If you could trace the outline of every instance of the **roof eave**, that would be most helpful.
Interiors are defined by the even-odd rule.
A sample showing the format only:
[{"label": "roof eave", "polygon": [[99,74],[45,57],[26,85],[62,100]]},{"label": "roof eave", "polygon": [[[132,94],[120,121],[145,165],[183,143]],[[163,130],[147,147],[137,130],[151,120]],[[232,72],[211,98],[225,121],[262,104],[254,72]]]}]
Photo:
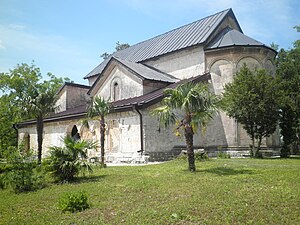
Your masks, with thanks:
[{"label": "roof eave", "polygon": [[204,51],[206,52],[210,52],[217,51],[221,49],[228,49],[236,47],[249,47],[264,48],[268,49],[272,51],[276,54],[278,53],[277,51],[272,48],[268,46],[263,44],[264,45],[234,45],[224,46],[212,48],[205,48]]}]

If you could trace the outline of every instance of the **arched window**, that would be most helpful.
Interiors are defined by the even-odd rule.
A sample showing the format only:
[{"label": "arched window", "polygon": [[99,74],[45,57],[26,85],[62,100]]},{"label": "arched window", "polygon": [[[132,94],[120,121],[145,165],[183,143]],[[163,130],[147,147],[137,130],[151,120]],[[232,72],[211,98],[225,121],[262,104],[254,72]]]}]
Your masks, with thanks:
[{"label": "arched window", "polygon": [[120,89],[119,86],[118,82],[114,82],[113,87],[113,93],[111,94],[113,94],[112,98],[113,96],[113,101],[115,101],[119,100],[119,98],[120,90],[118,89]]},{"label": "arched window", "polygon": [[71,132],[71,137],[76,140],[79,140],[80,138],[80,136],[76,125],[74,125]]},{"label": "arched window", "polygon": [[24,148],[25,152],[29,152],[30,150],[30,135],[26,132],[23,139],[24,143]]}]

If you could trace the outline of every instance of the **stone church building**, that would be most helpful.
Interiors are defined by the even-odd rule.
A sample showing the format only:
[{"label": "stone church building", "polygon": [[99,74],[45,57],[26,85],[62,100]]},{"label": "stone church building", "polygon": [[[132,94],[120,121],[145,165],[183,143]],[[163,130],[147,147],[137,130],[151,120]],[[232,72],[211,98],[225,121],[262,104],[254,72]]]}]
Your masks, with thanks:
[{"label": "stone church building", "polygon": [[[95,96],[101,96],[111,101],[115,110],[106,117],[106,125],[105,148],[107,161],[122,162],[142,162],[148,159],[152,161],[159,160],[166,160],[180,152],[185,147],[185,141],[183,137],[175,137],[174,132],[174,127],[165,128],[151,114],[151,110],[158,106],[163,97],[163,90],[167,88],[173,88],[184,82],[208,82],[215,94],[221,94],[225,84],[232,81],[235,74],[245,62],[249,68],[264,68],[274,75],[274,67],[273,62],[276,52],[268,46],[245,35],[242,30],[232,10],[228,9],[215,14],[167,32],[117,52],[101,63],[83,78],[89,81],[89,86],[72,83],[65,83],[58,92],[59,99],[57,103],[58,109],[53,115],[44,120],[43,151],[43,157],[49,155],[49,146],[62,146],[62,137],[69,135],[79,135],[83,139],[99,141],[100,137],[100,125],[98,120],[88,120],[89,126],[84,126],[83,121],[86,117],[88,103]],[[220,151],[226,151],[233,155],[240,156],[246,153],[250,143],[250,139],[240,125],[233,119],[228,117],[222,112],[218,112],[208,126],[205,132],[199,131],[194,137],[195,148],[204,149],[211,154]],[[19,141],[24,141],[26,148],[37,149],[36,121],[29,121],[18,124]],[[278,132],[263,141],[263,147],[271,149],[279,145],[279,136]],[[89,151],[89,157],[99,157],[99,151]]]}]

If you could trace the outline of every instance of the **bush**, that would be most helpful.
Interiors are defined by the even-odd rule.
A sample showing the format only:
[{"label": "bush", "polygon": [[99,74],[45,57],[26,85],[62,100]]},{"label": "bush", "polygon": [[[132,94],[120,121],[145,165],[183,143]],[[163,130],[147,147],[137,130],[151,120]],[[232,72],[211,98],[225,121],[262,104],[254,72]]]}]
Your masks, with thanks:
[{"label": "bush", "polygon": [[217,154],[217,158],[224,159],[230,159],[231,158],[230,154],[228,154],[224,152],[220,152]]},{"label": "bush", "polygon": [[4,189],[5,187],[5,178],[4,174],[0,174],[0,189]]},{"label": "bush", "polygon": [[82,191],[78,192],[66,193],[59,198],[58,209],[59,209],[64,212],[68,211],[73,213],[78,211],[82,211],[89,208],[90,206],[88,202],[88,197],[86,193]]},{"label": "bush", "polygon": [[195,153],[195,159],[199,161],[205,161],[209,160],[209,157],[207,153],[205,152],[200,153],[202,152],[197,152],[199,153]]},{"label": "bush", "polygon": [[3,173],[4,173],[8,172],[12,170],[12,165],[5,163],[0,163],[0,174]]},{"label": "bush", "polygon": [[44,178],[41,173],[36,170],[37,166],[36,162],[32,160],[30,153],[23,154],[18,151],[13,151],[7,160],[11,166],[10,170],[5,172],[5,184],[6,182],[8,187],[9,185],[15,193],[18,193],[32,191],[43,188],[44,186]]},{"label": "bush", "polygon": [[[209,157],[207,153],[205,152],[196,152],[195,154],[194,152],[195,160],[198,161],[205,161],[209,160]],[[186,153],[182,153],[180,154],[175,158],[178,160],[187,160],[187,155]]]},{"label": "bush", "polygon": [[87,149],[95,148],[95,143],[82,140],[74,140],[72,137],[68,136],[64,138],[65,147],[55,147],[57,146],[51,148],[50,158],[46,160],[46,164],[48,164],[48,170],[54,178],[58,181],[62,182],[66,182],[74,180],[75,176],[79,174],[80,171],[84,173],[85,171],[92,172],[91,164],[87,160]]}]

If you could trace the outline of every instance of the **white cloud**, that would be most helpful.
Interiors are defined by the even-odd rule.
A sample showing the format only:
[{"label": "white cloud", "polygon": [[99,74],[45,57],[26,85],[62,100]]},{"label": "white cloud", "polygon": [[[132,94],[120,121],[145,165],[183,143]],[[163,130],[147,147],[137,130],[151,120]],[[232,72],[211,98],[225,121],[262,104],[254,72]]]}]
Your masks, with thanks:
[{"label": "white cloud", "polygon": [[5,47],[2,43],[2,40],[0,40],[0,49],[5,49]]}]

